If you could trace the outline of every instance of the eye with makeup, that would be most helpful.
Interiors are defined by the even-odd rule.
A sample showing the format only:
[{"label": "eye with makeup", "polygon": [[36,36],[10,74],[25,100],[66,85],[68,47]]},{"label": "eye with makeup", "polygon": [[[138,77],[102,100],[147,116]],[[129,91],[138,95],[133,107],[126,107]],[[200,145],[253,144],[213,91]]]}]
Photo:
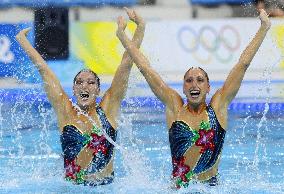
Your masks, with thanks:
[{"label": "eye with makeup", "polygon": [[[94,80],[89,80],[85,82],[87,83],[87,84],[92,85],[96,84],[96,81]],[[79,79],[79,81],[78,79],[75,83],[75,85],[82,85],[84,82],[84,81]]]},{"label": "eye with makeup", "polygon": [[88,80],[88,82],[87,83],[92,85],[97,83],[93,80]]},{"label": "eye with makeup", "polygon": [[83,81],[79,79],[80,80],[76,80],[75,83],[75,85],[82,85],[83,83]]},{"label": "eye with makeup", "polygon": [[194,80],[191,78],[190,78],[186,79],[187,84],[188,83],[190,83]]},{"label": "eye with makeup", "polygon": [[204,82],[204,78],[200,77],[198,77],[197,80],[199,82]]}]

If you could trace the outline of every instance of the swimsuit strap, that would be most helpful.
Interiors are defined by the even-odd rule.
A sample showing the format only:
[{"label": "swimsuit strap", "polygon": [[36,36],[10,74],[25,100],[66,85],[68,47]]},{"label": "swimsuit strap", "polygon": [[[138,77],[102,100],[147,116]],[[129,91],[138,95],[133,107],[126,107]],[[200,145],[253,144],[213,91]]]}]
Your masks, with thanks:
[{"label": "swimsuit strap", "polygon": [[[110,161],[113,155],[113,151],[114,147],[109,141],[105,139],[103,144],[103,148],[106,150],[105,153],[99,152],[94,157],[92,161],[92,164],[89,166],[88,171],[90,173],[94,173],[99,171],[103,169]],[[101,123],[101,127],[105,130],[106,134],[114,141],[116,141],[117,132],[112,126],[108,120],[102,108],[98,106],[97,105],[96,109],[98,116],[99,114],[99,119]]]},{"label": "swimsuit strap", "polygon": [[104,111],[103,110],[100,106],[97,106],[96,109],[98,116],[99,114],[99,119],[101,123],[101,126],[105,131],[113,140],[114,141],[116,141],[116,137],[117,133],[115,129],[112,126],[108,120],[106,116]]}]

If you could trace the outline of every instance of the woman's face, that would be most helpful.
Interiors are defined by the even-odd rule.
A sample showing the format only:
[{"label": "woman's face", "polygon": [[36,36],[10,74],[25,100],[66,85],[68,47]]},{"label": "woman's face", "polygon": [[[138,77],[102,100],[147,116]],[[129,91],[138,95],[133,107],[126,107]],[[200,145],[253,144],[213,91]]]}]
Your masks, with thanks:
[{"label": "woman's face", "polygon": [[99,95],[100,89],[98,86],[98,84],[94,75],[90,72],[82,72],[78,74],[74,83],[73,88],[74,95],[76,96],[78,105],[81,107],[85,107],[85,108],[96,103],[96,97]]},{"label": "woman's face", "polygon": [[194,105],[198,105],[204,102],[205,102],[206,96],[207,94],[210,90],[210,86],[205,75],[203,71],[198,68],[193,68],[193,69],[187,72],[184,78],[183,91],[187,98],[188,102],[194,104]]}]

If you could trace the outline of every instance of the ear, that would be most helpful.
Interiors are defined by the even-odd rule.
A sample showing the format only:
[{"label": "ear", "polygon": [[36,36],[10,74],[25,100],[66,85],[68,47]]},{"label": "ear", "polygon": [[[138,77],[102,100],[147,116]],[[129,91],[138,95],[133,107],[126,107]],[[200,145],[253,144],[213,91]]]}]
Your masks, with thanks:
[{"label": "ear", "polygon": [[99,96],[100,92],[100,88],[97,88],[96,91],[96,95]]},{"label": "ear", "polygon": [[210,90],[210,84],[208,84],[207,94],[209,94]]}]

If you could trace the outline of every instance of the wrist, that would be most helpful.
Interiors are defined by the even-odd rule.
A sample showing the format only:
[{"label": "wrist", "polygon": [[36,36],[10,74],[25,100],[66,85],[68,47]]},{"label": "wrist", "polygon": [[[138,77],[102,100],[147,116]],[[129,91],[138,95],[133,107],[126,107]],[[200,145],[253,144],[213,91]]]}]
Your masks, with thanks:
[{"label": "wrist", "polygon": [[121,29],[117,29],[116,34],[119,39],[122,39],[123,35],[123,31]]},{"label": "wrist", "polygon": [[141,27],[139,26],[144,27],[145,25],[145,24],[144,20],[139,21],[141,20],[139,20],[135,22],[137,26]]},{"label": "wrist", "polygon": [[18,41],[22,39],[22,36],[18,34],[17,36],[16,34],[16,40],[18,40]]}]

